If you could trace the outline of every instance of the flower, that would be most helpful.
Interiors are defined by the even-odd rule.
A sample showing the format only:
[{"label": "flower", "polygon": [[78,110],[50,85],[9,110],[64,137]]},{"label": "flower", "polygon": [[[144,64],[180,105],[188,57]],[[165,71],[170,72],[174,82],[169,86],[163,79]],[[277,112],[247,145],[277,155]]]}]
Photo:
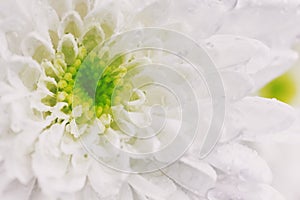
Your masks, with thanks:
[{"label": "flower", "polygon": [[[155,1],[83,1],[79,0],[67,1],[15,1],[1,2],[0,16],[1,22],[0,38],[2,45],[0,49],[1,61],[0,89],[1,117],[0,145],[1,199],[207,199],[284,199],[281,195],[270,186],[272,178],[271,171],[264,160],[247,144],[256,142],[266,135],[283,132],[293,125],[296,117],[293,108],[276,100],[252,96],[253,92],[286,70],[281,66],[288,66],[296,60],[296,55],[289,47],[296,35],[295,24],[299,21],[292,2],[287,4],[285,10],[279,5],[267,1],[263,3],[228,1]],[[119,172],[102,165],[81,146],[80,138],[84,138],[87,130],[92,130],[98,134],[86,137],[87,141],[94,145],[96,151],[106,156],[108,163],[115,155],[99,135],[106,135],[110,142],[126,151],[142,153],[156,150],[172,139],[172,134],[164,138],[155,139],[148,143],[139,143],[131,136],[120,134],[122,127],[130,134],[137,129],[126,120],[117,120],[130,118],[142,127],[151,121],[151,112],[149,104],[168,102],[172,97],[168,92],[152,87],[150,95],[135,87],[129,70],[134,69],[136,74],[142,73],[138,67],[155,63],[154,61],[166,62],[179,70],[184,65],[179,61],[163,53],[144,51],[121,56],[107,67],[106,52],[111,53],[114,49],[106,48],[103,54],[93,50],[98,44],[124,31],[152,26],[176,30],[194,38],[203,46],[216,64],[224,85],[226,100],[226,110],[224,124],[220,140],[212,152],[205,159],[199,157],[199,146],[203,141],[196,141],[182,158],[165,169],[145,174],[131,174]],[[180,127],[179,111],[174,108],[172,117],[167,117],[168,133],[172,133]],[[140,79],[163,80],[155,71],[146,70]],[[202,108],[204,112],[202,123],[207,126],[210,119],[208,107],[204,104]],[[188,68],[184,68],[183,73],[188,80],[198,81]],[[274,17],[278,18],[276,26],[264,26]],[[196,91],[205,97],[209,96],[200,85]],[[121,89],[132,92],[132,96],[126,99]],[[117,106],[125,98],[127,110]],[[125,158],[119,165],[134,166]],[[177,76],[169,73],[170,77],[183,84]],[[96,88],[90,87],[90,82],[97,83]],[[162,114],[160,109],[156,109],[157,115]],[[277,16],[278,11],[282,11],[282,16]],[[95,101],[92,91],[96,90]],[[154,39],[150,43],[161,42]],[[175,44],[179,41],[171,40]]]}]

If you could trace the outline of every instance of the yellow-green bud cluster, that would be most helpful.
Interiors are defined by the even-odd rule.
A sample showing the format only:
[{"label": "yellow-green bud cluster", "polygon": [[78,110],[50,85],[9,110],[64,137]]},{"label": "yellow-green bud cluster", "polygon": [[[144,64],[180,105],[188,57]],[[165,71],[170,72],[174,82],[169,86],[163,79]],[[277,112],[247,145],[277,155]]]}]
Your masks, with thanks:
[{"label": "yellow-green bud cluster", "polygon": [[[46,75],[55,79],[57,85],[50,84],[46,84],[46,86],[53,94],[52,96],[48,96],[41,101],[46,105],[53,106],[59,102],[64,102],[68,105],[62,109],[63,112],[71,115],[74,101],[78,105],[82,105],[82,116],[77,119],[81,122],[85,123],[96,117],[100,118],[104,114],[111,114],[111,107],[113,103],[118,104],[121,102],[121,97],[117,95],[119,91],[115,91],[116,88],[129,90],[132,87],[129,81],[124,81],[123,77],[127,74],[127,68],[122,66],[123,60],[121,56],[108,66],[106,64],[95,52],[91,52],[87,55],[87,50],[82,44],[79,48],[78,56],[73,63],[66,64],[65,55],[58,52],[52,62],[46,61],[42,64],[45,70]],[[79,82],[79,86],[74,87],[75,83],[75,80]],[[95,88],[91,87],[91,83],[97,83]],[[121,87],[116,87],[119,85],[124,85]],[[114,98],[112,99],[113,94],[114,94]]]},{"label": "yellow-green bud cluster", "polygon": [[[83,91],[78,91],[81,97],[81,99],[92,98],[94,99],[94,106],[93,108],[98,119],[102,114],[111,114],[111,107],[113,103],[117,104],[121,102],[121,98],[117,95],[119,92],[118,90],[123,89],[118,85],[122,85],[124,81],[124,77],[127,73],[127,69],[122,66],[123,59],[124,58],[120,57],[114,61],[114,62],[107,66],[105,62],[97,56],[96,52],[92,52],[85,60],[81,66],[80,72],[78,75],[78,82],[81,84],[80,87]],[[90,83],[97,83],[95,89]],[[127,80],[126,86],[130,84]],[[86,98],[82,97],[85,96]]]}]

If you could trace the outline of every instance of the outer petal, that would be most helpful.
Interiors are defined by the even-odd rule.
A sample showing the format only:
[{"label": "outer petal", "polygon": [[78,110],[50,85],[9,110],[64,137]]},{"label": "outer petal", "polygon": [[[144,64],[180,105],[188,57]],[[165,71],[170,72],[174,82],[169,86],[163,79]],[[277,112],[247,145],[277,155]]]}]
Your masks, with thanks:
[{"label": "outer petal", "polygon": [[101,166],[100,164],[95,161],[92,165],[90,170],[88,173],[88,179],[94,191],[96,191],[99,196],[99,197],[104,199],[108,197],[117,195],[121,187],[125,174],[118,173],[116,172]]},{"label": "outer petal", "polygon": [[215,167],[223,172],[228,175],[233,176],[239,177],[240,179],[258,182],[270,183],[272,179],[272,175],[271,171],[264,160],[258,156],[258,155],[255,151],[248,148],[239,144],[228,144],[217,147],[216,149],[207,159],[209,163],[210,163]]},{"label": "outer petal", "polygon": [[239,182],[235,183],[231,181],[225,181],[227,182],[223,182],[220,186],[215,188],[208,192],[207,197],[210,200],[221,200],[219,199],[226,200],[273,200],[284,200],[283,196],[278,192],[271,187],[271,186],[263,184],[255,184]]},{"label": "outer petal", "polygon": [[164,199],[176,191],[176,187],[174,183],[168,178],[162,175],[155,175],[151,174],[147,176],[135,175],[133,175],[128,178],[128,182],[135,191],[141,195],[149,197],[153,199]]},{"label": "outer petal", "polygon": [[29,198],[31,192],[35,183],[35,180],[32,180],[25,185],[21,184],[19,181],[8,176],[8,174],[5,169],[2,162],[1,164],[0,162],[0,175],[1,179],[0,184],[0,199],[11,200],[16,200]]},{"label": "outer petal", "polygon": [[255,81],[256,89],[260,88],[273,79],[287,71],[297,59],[298,57],[297,53],[291,50],[274,49],[271,53],[271,58],[270,62],[266,68],[254,74],[253,73],[253,78]]},{"label": "outer petal", "polygon": [[230,69],[236,71],[240,71],[245,72],[249,74],[259,71],[265,67],[269,63],[270,57],[270,48],[261,42],[257,40],[239,36],[237,35],[215,35],[205,40],[204,45],[210,55],[218,68],[223,69]]},{"label": "outer petal", "polygon": [[277,46],[290,46],[293,41],[296,37],[300,30],[295,24],[299,24],[300,20],[296,10],[299,3],[298,1],[276,1],[278,0],[271,1],[267,0],[259,1],[250,0],[248,1],[238,1],[237,8],[233,10],[226,16],[222,25],[219,30],[220,33],[225,33],[242,35],[258,39],[265,42],[272,47]]},{"label": "outer petal", "polygon": [[279,132],[284,130],[290,127],[294,122],[296,118],[296,114],[292,107],[288,105],[278,101],[274,99],[268,99],[257,97],[247,97],[233,105],[233,109],[239,113],[235,117],[240,123],[240,129],[243,133],[245,138],[253,136],[260,134],[267,134]]},{"label": "outer petal", "polygon": [[163,172],[169,177],[174,180],[175,184],[176,183],[187,190],[198,195],[204,195],[208,189],[212,188],[215,184],[217,177],[217,175],[214,169],[209,165],[204,162],[203,162],[191,157],[183,157],[182,159],[165,169],[163,169]]},{"label": "outer petal", "polygon": [[251,93],[254,87],[254,83],[251,77],[245,73],[239,72],[235,72],[227,70],[225,71],[220,72],[223,81],[225,93],[226,98],[229,100],[238,100],[244,97],[250,93]]}]

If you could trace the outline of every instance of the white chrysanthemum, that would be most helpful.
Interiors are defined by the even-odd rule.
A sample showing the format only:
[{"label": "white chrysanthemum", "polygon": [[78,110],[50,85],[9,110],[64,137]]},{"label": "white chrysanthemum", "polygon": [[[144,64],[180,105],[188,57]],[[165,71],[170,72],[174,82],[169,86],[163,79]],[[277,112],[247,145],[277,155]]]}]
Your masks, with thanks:
[{"label": "white chrysanthemum", "polygon": [[[286,4],[284,8],[279,2],[267,1],[257,3],[250,1],[239,2],[234,0],[222,1],[175,1],[167,0],[133,1],[67,0],[63,1],[45,0],[17,0],[0,2],[0,38],[1,42],[0,53],[0,96],[1,112],[0,133],[0,199],[170,199],[241,199],[245,200],[260,199],[267,200],[284,198],[270,186],[272,174],[266,163],[255,151],[250,149],[251,144],[270,134],[283,132],[293,124],[295,117],[293,109],[280,101],[249,96],[266,83],[286,70],[283,66],[289,66],[296,58],[296,54],[288,48],[297,32],[293,29],[297,22],[295,3]],[[98,105],[92,105],[90,96],[79,90],[79,101],[87,103],[77,107],[72,104],[74,80],[81,65],[96,45],[120,32],[136,28],[150,26],[161,27],[180,31],[194,38],[204,46],[218,68],[224,84],[226,96],[226,113],[224,125],[219,143],[207,158],[200,160],[194,152],[194,148],[166,171],[135,175],[118,172],[103,166],[83,150],[78,139],[84,132],[86,124],[92,122],[93,126],[99,134],[107,134],[116,146],[124,145],[128,150],[141,152],[156,148],[156,145],[165,141],[157,139],[148,144],[138,144],[119,134],[118,129],[114,126],[110,98],[110,85],[103,80]],[[162,55],[144,56],[142,60],[123,57],[108,72],[107,82],[117,84],[130,66],[150,63]],[[135,89],[135,97],[127,102],[137,123],[147,123],[147,95]],[[104,154],[108,152],[105,144],[95,138],[88,138],[97,141],[97,149]],[[177,120],[170,121],[170,131],[178,126]],[[96,116],[87,112],[90,107],[96,108]],[[84,113],[84,117],[80,119],[80,127],[75,119]],[[128,129],[134,131],[134,127],[124,122]],[[131,84],[129,79],[125,84],[131,90]],[[156,94],[159,101],[163,94]]]}]

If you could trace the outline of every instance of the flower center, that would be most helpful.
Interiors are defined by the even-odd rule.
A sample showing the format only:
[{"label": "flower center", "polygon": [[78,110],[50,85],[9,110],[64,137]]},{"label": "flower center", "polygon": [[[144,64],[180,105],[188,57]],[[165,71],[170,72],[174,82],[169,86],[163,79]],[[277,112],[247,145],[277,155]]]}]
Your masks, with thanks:
[{"label": "flower center", "polygon": [[[132,85],[129,80],[123,78],[127,72],[127,68],[122,65],[123,61],[123,57],[120,57],[108,66],[105,63],[95,52],[91,51],[90,43],[86,43],[90,45],[87,49],[84,44],[77,44],[78,52],[76,57],[74,56],[73,47],[62,46],[61,50],[57,52],[53,61],[43,61],[42,65],[45,71],[46,76],[52,80],[46,83],[46,87],[53,95],[48,95],[41,100],[46,106],[54,106],[58,103],[65,103],[65,106],[60,110],[66,114],[71,115],[74,108],[80,105],[80,117],[76,116],[75,115],[77,123],[88,123],[92,121],[96,118],[101,118],[103,115],[106,118],[111,118],[112,112],[111,108],[112,103],[117,104],[121,103],[121,99],[118,95],[120,89],[128,91],[132,89]],[[96,88],[91,87],[91,83],[97,83]],[[75,101],[77,105],[73,105]]]}]

